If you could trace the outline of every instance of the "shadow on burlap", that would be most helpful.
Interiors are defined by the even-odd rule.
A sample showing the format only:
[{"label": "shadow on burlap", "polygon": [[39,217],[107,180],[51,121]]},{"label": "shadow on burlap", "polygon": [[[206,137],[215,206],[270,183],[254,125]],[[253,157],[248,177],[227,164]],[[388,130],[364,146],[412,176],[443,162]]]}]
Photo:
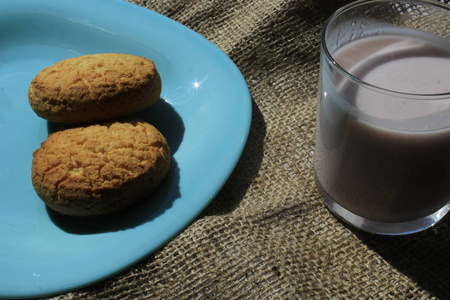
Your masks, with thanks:
[{"label": "shadow on burlap", "polygon": [[395,238],[374,236],[351,229],[332,216],[322,203],[314,183],[315,113],[318,79],[320,31],[327,17],[348,1],[162,1],[130,1],[159,12],[193,29],[216,44],[236,63],[247,81],[252,97],[253,113],[249,137],[241,158],[226,184],[204,212],[187,228],[161,249],[137,265],[108,280],[84,289],[56,297],[62,299],[301,299],[369,299],[448,298],[450,281],[449,221],[445,220],[435,228],[413,236]]}]

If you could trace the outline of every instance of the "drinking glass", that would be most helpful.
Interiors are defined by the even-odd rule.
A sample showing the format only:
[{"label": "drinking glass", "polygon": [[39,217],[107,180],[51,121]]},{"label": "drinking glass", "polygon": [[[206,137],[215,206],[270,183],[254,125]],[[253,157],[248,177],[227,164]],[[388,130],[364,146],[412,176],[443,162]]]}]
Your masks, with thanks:
[{"label": "drinking glass", "polygon": [[321,53],[318,107],[317,111],[315,167],[316,182],[324,202],[331,212],[351,225],[368,232],[390,235],[407,234],[420,231],[430,227],[443,218],[450,208],[450,6],[442,3],[425,1],[379,0],[364,0],[352,3],[338,10],[325,23],[321,36]]}]

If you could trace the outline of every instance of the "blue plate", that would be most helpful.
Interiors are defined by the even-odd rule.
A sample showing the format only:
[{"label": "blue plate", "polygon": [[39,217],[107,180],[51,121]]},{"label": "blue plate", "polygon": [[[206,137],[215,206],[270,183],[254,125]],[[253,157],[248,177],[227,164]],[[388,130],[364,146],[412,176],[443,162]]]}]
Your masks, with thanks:
[{"label": "blue plate", "polygon": [[[166,243],[189,224],[209,203],[227,180],[239,158],[247,138],[251,119],[251,100],[245,81],[237,68],[227,56],[211,43],[186,27],[147,9],[121,1],[80,0],[76,1],[52,1],[17,0],[0,2],[0,274],[0,297],[9,298],[44,296],[76,289],[106,278],[134,264]],[[64,217],[50,211],[36,195],[31,184],[30,173],[33,152],[57,126],[36,116],[28,105],[27,92],[30,82],[40,70],[60,60],[81,55],[104,52],[125,53],[144,56],[153,60],[161,74],[163,88],[160,101],[155,106],[137,114],[156,126],[165,135],[172,150],[172,165],[168,177],[157,193],[137,205],[114,216],[91,219],[75,219]]]}]

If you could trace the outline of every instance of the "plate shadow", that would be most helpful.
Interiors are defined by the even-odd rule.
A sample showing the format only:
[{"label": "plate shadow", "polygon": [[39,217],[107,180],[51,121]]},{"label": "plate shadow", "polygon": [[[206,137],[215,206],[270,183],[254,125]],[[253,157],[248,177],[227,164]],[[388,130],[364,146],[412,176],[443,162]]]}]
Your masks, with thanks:
[{"label": "plate shadow", "polygon": [[264,150],[263,144],[266,133],[266,126],[263,115],[252,97],[252,116],[250,128],[247,140],[241,155],[234,169],[227,180],[224,185],[205,210],[201,213],[199,217],[211,215],[220,215],[229,213],[238,207],[248,189],[254,180],[261,166]]}]

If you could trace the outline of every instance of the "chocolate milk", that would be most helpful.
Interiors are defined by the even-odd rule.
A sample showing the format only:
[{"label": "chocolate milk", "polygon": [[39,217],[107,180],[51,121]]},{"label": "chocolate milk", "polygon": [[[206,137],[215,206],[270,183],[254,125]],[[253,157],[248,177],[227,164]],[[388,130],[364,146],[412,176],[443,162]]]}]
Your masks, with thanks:
[{"label": "chocolate milk", "polygon": [[[352,42],[338,50],[333,56],[336,62],[356,78],[352,80],[333,69],[332,65],[324,61],[321,82],[321,94],[318,113],[316,152],[316,175],[320,186],[333,200],[346,209],[366,219],[384,222],[402,222],[411,221],[436,212],[450,200],[450,95],[450,46],[447,41],[390,35],[364,38]],[[432,99],[411,94],[437,94]],[[358,78],[367,83],[359,85]],[[382,87],[383,91],[372,86]]]}]

